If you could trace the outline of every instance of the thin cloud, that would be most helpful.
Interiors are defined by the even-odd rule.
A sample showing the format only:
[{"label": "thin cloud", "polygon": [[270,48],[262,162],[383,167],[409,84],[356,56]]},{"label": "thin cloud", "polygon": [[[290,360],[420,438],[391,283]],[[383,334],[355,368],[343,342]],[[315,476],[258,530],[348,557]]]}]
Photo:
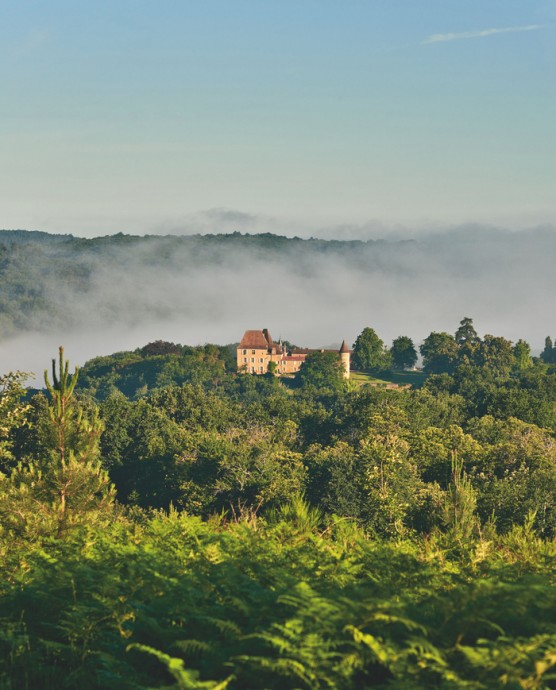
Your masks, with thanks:
[{"label": "thin cloud", "polygon": [[474,31],[453,33],[433,34],[423,41],[421,45],[467,39],[482,38],[498,34],[524,32],[539,30],[546,27],[543,25],[536,25],[531,25],[500,28],[493,28]]}]

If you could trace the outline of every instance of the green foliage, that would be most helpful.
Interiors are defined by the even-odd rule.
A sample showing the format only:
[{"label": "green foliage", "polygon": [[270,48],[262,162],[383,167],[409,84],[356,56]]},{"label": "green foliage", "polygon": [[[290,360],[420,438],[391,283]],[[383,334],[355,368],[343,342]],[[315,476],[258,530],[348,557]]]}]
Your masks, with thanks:
[{"label": "green foliage", "polygon": [[187,456],[187,472],[181,486],[181,495],[177,503],[193,513],[207,514],[224,509],[229,510],[235,515],[256,512],[262,507],[273,505],[290,497],[302,489],[305,471],[301,455],[290,450],[274,431],[259,427],[251,426],[244,430],[236,430],[223,435],[212,433],[200,433],[196,440],[195,447]]},{"label": "green foliage", "polygon": [[130,398],[139,398],[152,391],[175,385],[179,386],[185,383],[200,385],[211,385],[221,382],[225,377],[225,371],[235,371],[235,357],[231,356],[230,348],[226,346],[207,345],[196,347],[179,346],[158,341],[133,352],[122,352],[111,356],[94,358],[85,364],[80,373],[79,390],[94,395],[97,399],[101,400],[118,391]]},{"label": "green foliage", "polygon": [[373,370],[380,371],[389,369],[391,365],[391,361],[390,354],[385,346],[383,342],[372,328],[366,327],[357,338],[353,346],[352,359],[352,364],[355,369],[364,370]]},{"label": "green foliage", "polygon": [[548,364],[552,364],[556,363],[556,347],[553,346],[553,341],[551,337],[547,336],[545,340],[545,346],[541,354],[541,358],[544,362]]},{"label": "green foliage", "polygon": [[144,350],[95,360],[71,376],[62,352],[44,393],[23,404],[20,375],[7,376],[0,390],[0,688],[152,689],[164,687],[266,690],[393,688],[551,688],[555,678],[556,375],[548,364],[531,360],[527,344],[487,336],[480,342],[469,319],[464,319],[456,337],[437,333],[446,350],[429,352],[432,369],[450,355],[419,391],[345,386],[336,353],[316,353],[314,371],[301,387],[275,378],[227,374],[222,348],[191,348],[153,342]]},{"label": "green foliage", "polygon": [[478,508],[483,519],[494,514],[499,531],[505,532],[524,521],[527,515],[534,512],[536,516],[535,523],[540,534],[553,535],[556,531],[556,442],[552,433],[516,419],[502,421],[486,416],[470,425],[471,433],[482,445],[483,460],[472,467],[473,484],[478,488]]},{"label": "green foliage", "polygon": [[549,689],[554,665],[555,624],[554,545],[535,537],[530,523],[495,542],[477,540],[469,550],[453,556],[435,540],[386,542],[370,539],[350,521],[335,519],[323,531],[322,518],[298,499],[266,520],[252,518],[228,524],[217,519],[207,522],[175,512],[134,523],[121,518],[106,528],[91,528],[45,550],[39,546],[9,547],[0,592],[0,680],[4,687],[112,689],[183,688],[245,688],[266,690],[390,688],[492,688],[504,683]]},{"label": "green foliage", "polygon": [[464,464],[462,459],[456,452],[452,450],[452,480],[449,486],[444,506],[444,525],[451,533],[453,539],[460,542],[469,541],[474,532],[478,527],[478,522],[475,513],[477,501],[477,495],[464,469]]},{"label": "green foliage", "polygon": [[30,405],[22,402],[25,393],[23,384],[28,375],[21,372],[16,372],[0,376],[0,473],[6,470],[14,460],[13,449],[13,432],[19,428],[25,427],[28,422],[28,415],[30,411]]},{"label": "green foliage", "polygon": [[408,368],[414,367],[417,361],[417,353],[413,341],[407,336],[400,336],[394,340],[390,352],[393,368],[401,370]]},{"label": "green foliage", "polygon": [[25,463],[21,460],[8,476],[0,475],[0,514],[3,533],[17,539],[42,539],[51,536],[63,539],[71,529],[103,519],[111,513],[114,495],[107,473],[101,467],[99,453],[99,440],[103,427],[95,407],[90,418],[86,418],[74,397],[74,390],[77,379],[77,371],[70,377],[68,362],[63,359],[63,348],[59,349],[59,374],[54,360],[52,384],[45,371],[45,382],[50,395],[50,401],[47,409],[45,454],[36,460]]},{"label": "green foliage", "polygon": [[312,387],[320,389],[325,388],[335,390],[343,388],[345,384],[343,366],[337,353],[326,351],[316,351],[308,354],[297,375],[300,384],[304,387]]},{"label": "green foliage", "polygon": [[515,364],[515,368],[517,372],[525,371],[533,366],[533,362],[531,356],[531,347],[526,341],[519,339],[515,344],[513,348],[513,352]]},{"label": "green foliage", "polygon": [[456,342],[461,348],[465,346],[468,351],[472,352],[476,345],[480,344],[480,339],[473,325],[472,319],[468,317],[464,317],[460,323],[454,337]]},{"label": "green foliage", "polygon": [[176,680],[175,690],[225,690],[231,681],[231,677],[221,682],[203,682],[199,680],[199,672],[187,670],[182,659],[172,657],[146,645],[138,644],[132,644],[127,647],[128,651],[135,649],[153,656],[163,663],[169,672]]},{"label": "green foliage", "polygon": [[498,376],[507,376],[510,372],[512,367],[515,363],[515,357],[511,342],[505,338],[489,335],[485,335],[475,355],[475,365],[486,368]]},{"label": "green foliage", "polygon": [[444,332],[440,333],[432,332],[423,342],[420,348],[420,352],[423,358],[423,364],[426,372],[435,374],[450,373],[454,370],[459,351],[455,338]]}]

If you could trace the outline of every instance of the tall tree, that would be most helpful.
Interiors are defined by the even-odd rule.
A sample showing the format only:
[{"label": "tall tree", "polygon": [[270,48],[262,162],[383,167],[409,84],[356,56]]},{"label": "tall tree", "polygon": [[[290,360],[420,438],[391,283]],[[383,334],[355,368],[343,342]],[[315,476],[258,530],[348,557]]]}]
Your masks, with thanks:
[{"label": "tall tree", "polygon": [[553,346],[553,342],[550,336],[547,336],[545,340],[545,345],[544,349],[540,355],[542,360],[546,363],[553,363],[556,359],[556,351]]},{"label": "tall tree", "polygon": [[400,336],[393,341],[390,351],[392,360],[392,364],[395,369],[403,369],[415,366],[417,359],[417,352],[412,339],[407,336]]},{"label": "tall tree", "polygon": [[59,349],[59,369],[57,374],[55,359],[52,366],[53,377],[51,383],[45,371],[45,383],[50,395],[48,411],[49,438],[49,452],[37,461],[24,466],[21,462],[12,472],[8,479],[0,484],[0,522],[15,536],[30,538],[41,536],[64,537],[69,530],[78,525],[90,524],[111,514],[114,492],[106,472],[100,465],[99,440],[103,427],[95,407],[88,419],[83,413],[83,409],[74,398],[74,390],[77,380],[77,370],[73,375],[69,375],[69,363],[64,360],[63,348]]},{"label": "tall tree", "polygon": [[464,317],[461,321],[459,326],[455,334],[455,339],[458,345],[462,346],[464,344],[475,345],[479,343],[480,339],[473,325],[473,320],[468,317]]},{"label": "tall tree", "polygon": [[385,347],[384,343],[372,328],[366,327],[357,338],[353,347],[352,360],[355,369],[364,370],[383,370],[388,369],[391,363],[389,353]]},{"label": "tall tree", "polygon": [[470,363],[480,345],[481,341],[473,325],[472,319],[468,317],[464,317],[455,333],[455,340],[459,348],[458,358],[461,363],[466,364]]},{"label": "tall tree", "polygon": [[495,336],[487,334],[483,339],[475,354],[475,362],[478,366],[485,367],[499,376],[504,377],[508,376],[512,367],[515,362],[515,357],[511,341],[499,336]]},{"label": "tall tree", "polygon": [[533,366],[531,355],[531,346],[525,341],[521,339],[514,344],[513,351],[515,362],[515,369],[519,372],[523,371]]},{"label": "tall tree", "polygon": [[478,527],[479,523],[475,512],[477,504],[477,493],[465,471],[463,460],[454,449],[452,456],[452,481],[448,488],[444,505],[444,524],[454,540],[460,540],[467,543]]},{"label": "tall tree", "polygon": [[455,366],[459,351],[455,338],[446,332],[432,332],[424,341],[419,348],[423,359],[424,368],[427,373],[441,374],[439,373],[451,373]]}]

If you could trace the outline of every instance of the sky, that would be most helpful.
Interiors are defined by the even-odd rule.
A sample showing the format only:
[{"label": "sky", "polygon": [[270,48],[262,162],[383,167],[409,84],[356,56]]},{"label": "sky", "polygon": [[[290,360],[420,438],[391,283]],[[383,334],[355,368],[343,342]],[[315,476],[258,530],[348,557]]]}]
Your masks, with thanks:
[{"label": "sky", "polygon": [[476,222],[516,229],[556,223],[556,0],[251,0],[1,0],[0,5],[0,228],[34,229],[91,236],[120,232],[136,234],[223,230],[316,232],[344,227],[379,228],[385,234],[399,227],[428,228]]}]

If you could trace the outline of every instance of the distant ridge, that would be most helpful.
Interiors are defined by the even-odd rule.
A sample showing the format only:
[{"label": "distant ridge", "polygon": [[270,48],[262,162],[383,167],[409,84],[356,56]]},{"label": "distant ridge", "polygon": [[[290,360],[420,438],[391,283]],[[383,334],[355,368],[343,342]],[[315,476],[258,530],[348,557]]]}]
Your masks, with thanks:
[{"label": "distant ridge", "polygon": [[[208,326],[225,338],[255,322],[267,322],[269,314],[282,332],[297,332],[308,345],[328,339],[331,323],[352,342],[364,325],[371,325],[392,339],[404,332],[418,339],[429,334],[421,332],[425,322],[437,330],[452,329],[465,314],[472,315],[480,328],[512,338],[514,332],[531,339],[533,348],[540,348],[550,330],[546,315],[552,313],[556,281],[552,258],[556,255],[556,232],[546,227],[522,233],[470,226],[468,235],[462,228],[413,240],[344,240],[292,237],[267,233],[256,234],[132,235],[120,233],[92,238],[17,229],[0,230],[0,342],[27,333],[101,332],[112,327],[131,331],[155,324],[172,326],[171,337],[183,342],[194,341],[187,333],[205,333]],[[148,338],[158,339],[158,332],[149,333]]]}]

